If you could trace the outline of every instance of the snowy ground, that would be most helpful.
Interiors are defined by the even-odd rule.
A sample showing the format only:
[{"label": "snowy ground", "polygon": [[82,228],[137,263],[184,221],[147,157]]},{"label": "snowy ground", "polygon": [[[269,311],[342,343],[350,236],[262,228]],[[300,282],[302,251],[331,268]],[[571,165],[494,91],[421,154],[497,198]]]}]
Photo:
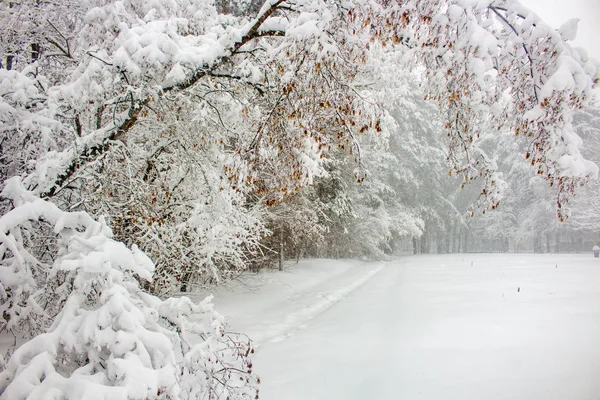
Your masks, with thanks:
[{"label": "snowy ground", "polygon": [[456,255],[407,257],[392,263],[315,260],[291,264],[284,273],[273,272],[249,275],[232,287],[215,293],[217,310],[230,318],[232,328],[249,334],[259,345],[254,361],[255,368],[261,377],[261,399],[268,400],[406,399],[483,400],[517,399],[600,400],[600,261],[589,255],[512,255]]}]

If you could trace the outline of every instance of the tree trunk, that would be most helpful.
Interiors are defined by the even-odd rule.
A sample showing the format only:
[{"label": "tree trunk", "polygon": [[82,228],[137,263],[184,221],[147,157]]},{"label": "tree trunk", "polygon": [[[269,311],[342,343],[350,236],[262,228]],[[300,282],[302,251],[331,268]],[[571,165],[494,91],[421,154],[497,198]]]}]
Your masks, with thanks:
[{"label": "tree trunk", "polygon": [[444,244],[446,247],[446,254],[450,254],[450,242],[449,237]]},{"label": "tree trunk", "polygon": [[192,275],[190,271],[187,271],[183,273],[181,281],[180,291],[183,293],[188,292],[189,281],[191,280]]},{"label": "tree trunk", "polygon": [[430,247],[431,240],[431,236],[429,235],[429,231],[427,228],[427,221],[425,221],[425,225],[423,227],[423,234],[421,237],[421,250],[420,252],[424,254],[429,254],[430,250],[429,245]]},{"label": "tree trunk", "polygon": [[284,246],[283,233],[283,229],[281,229],[280,232],[280,242],[279,261],[279,271],[283,271],[284,255]]},{"label": "tree trunk", "polygon": [[102,125],[102,119],[104,108],[104,106],[101,106],[96,109],[96,129],[101,129]]},{"label": "tree trunk", "polygon": [[31,46],[31,58],[32,62],[34,62],[38,60],[40,56],[41,50],[41,46],[37,43],[32,43]]},{"label": "tree trunk", "polygon": [[455,253],[455,237],[456,223],[452,223],[449,233],[448,238],[448,253]]}]

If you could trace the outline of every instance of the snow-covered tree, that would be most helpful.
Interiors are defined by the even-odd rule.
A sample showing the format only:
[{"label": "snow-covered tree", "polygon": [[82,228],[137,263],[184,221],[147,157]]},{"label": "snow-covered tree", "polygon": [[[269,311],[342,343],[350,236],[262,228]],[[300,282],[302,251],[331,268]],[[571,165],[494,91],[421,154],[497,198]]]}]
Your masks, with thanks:
[{"label": "snow-covered tree", "polygon": [[[542,175],[553,182],[559,191],[561,209],[569,193],[596,172],[594,167],[582,161],[570,121],[570,110],[586,103],[598,69],[585,55],[565,43],[574,35],[566,26],[555,31],[514,0],[490,1],[475,5],[462,1],[414,0],[394,4],[358,2],[352,4],[274,1],[266,3],[252,19],[219,15],[211,3],[198,1],[146,3],[133,0],[125,2],[91,2],[77,44],[83,55],[74,62],[68,79],[39,93],[24,94],[16,99],[10,91],[2,91],[3,100],[16,110],[26,109],[35,96],[40,110],[60,110],[43,124],[52,132],[76,139],[74,143],[46,156],[47,160],[24,181],[44,196],[53,196],[83,168],[118,142],[124,140],[145,115],[174,95],[190,95],[209,78],[222,77],[225,86],[243,86],[256,95],[247,115],[252,139],[240,147],[230,175],[238,182],[264,180],[272,191],[267,201],[275,201],[309,183],[315,170],[310,166],[333,145],[356,150],[356,135],[362,131],[379,131],[378,116],[354,92],[358,70],[369,59],[370,41],[404,49],[414,65],[425,67],[427,97],[437,100],[444,113],[449,140],[448,161],[458,173],[470,180],[480,175],[484,182],[483,196],[491,207],[497,202],[494,175],[495,165],[478,145],[479,137],[485,132],[504,127],[531,138],[530,155]],[[261,172],[267,160],[277,169],[276,180]],[[7,79],[6,86],[23,81],[28,72],[19,71],[19,75]],[[332,123],[340,128],[323,132]]]},{"label": "snow-covered tree", "polygon": [[[27,331],[35,336],[14,351],[0,375],[0,399],[62,398],[67,399],[237,399],[254,398],[257,392],[249,354],[253,352],[251,342],[243,336],[225,333],[224,318],[214,312],[210,297],[197,305],[187,298],[172,298],[165,301],[141,291],[139,280],[151,280],[154,266],[151,260],[134,246],[130,249],[123,244],[113,240],[111,232],[102,219],[97,222],[84,212],[63,212],[53,204],[38,198],[23,188],[18,178],[12,178],[1,194],[12,201],[16,207],[0,218],[0,249],[2,253],[0,267],[1,329],[10,331],[19,339]],[[46,224],[55,235],[55,249],[41,250],[30,239],[36,233],[32,223]],[[48,250],[54,252],[52,264],[46,264],[37,257]]]}]

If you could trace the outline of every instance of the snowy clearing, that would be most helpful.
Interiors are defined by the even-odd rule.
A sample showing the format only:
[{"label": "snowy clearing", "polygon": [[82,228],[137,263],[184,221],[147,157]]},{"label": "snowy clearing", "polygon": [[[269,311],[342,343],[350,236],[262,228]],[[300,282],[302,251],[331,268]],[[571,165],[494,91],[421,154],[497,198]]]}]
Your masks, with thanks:
[{"label": "snowy clearing", "polygon": [[600,395],[600,261],[589,255],[459,254],[455,255],[407,257],[391,263],[369,263],[350,261],[311,260],[289,265],[287,271],[249,275],[229,289],[222,289],[215,294],[216,309],[228,317],[232,328],[248,333],[259,344],[254,362],[261,379],[261,399],[325,399],[497,399],[597,400]]}]

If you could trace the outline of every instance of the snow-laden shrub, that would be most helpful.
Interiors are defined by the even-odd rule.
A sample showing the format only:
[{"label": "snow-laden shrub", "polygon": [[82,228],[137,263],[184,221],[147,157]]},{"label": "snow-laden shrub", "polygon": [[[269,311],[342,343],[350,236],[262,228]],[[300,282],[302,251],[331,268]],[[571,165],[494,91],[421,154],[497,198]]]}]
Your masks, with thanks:
[{"label": "snow-laden shrub", "polygon": [[[96,221],[84,212],[64,212],[54,205],[38,198],[25,190],[17,178],[8,181],[2,195],[12,201],[15,207],[0,218],[0,290],[2,306],[2,328],[24,337],[22,329],[31,326],[23,321],[45,319],[52,323],[46,330],[42,324],[37,326],[44,331],[18,347],[6,362],[0,377],[0,400],[35,399],[244,399],[257,397],[256,381],[249,356],[253,351],[250,341],[245,336],[225,334],[222,317],[214,311],[210,297],[197,305],[187,298],[172,298],[165,301],[141,291],[138,280],[151,280],[154,266],[150,259],[135,247],[131,249],[111,238],[112,233],[102,219]],[[55,237],[55,257],[52,263],[42,263],[37,259],[32,221],[52,226]]]}]

